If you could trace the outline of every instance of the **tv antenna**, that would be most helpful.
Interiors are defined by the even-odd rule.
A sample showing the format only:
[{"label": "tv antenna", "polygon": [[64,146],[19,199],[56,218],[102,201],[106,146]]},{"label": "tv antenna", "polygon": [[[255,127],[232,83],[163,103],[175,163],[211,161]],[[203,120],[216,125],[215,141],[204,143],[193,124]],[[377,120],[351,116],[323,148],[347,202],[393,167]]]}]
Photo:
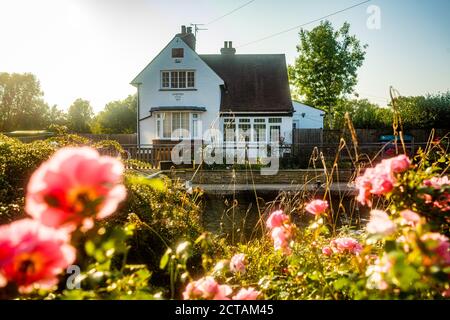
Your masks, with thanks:
[{"label": "tv antenna", "polygon": [[194,34],[196,38],[197,36],[198,31],[209,30],[206,28],[199,28],[199,26],[202,26],[206,24],[200,24],[192,23],[189,25],[194,27]]}]

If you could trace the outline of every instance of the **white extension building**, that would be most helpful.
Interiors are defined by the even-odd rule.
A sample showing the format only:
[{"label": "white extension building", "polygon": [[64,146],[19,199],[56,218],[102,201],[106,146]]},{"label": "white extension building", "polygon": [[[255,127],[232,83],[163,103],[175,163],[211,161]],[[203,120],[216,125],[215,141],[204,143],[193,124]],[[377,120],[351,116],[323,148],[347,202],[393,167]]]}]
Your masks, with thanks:
[{"label": "white extension building", "polygon": [[[138,145],[163,143],[176,140],[208,140],[207,130],[212,128],[220,130],[221,138],[233,141],[243,136],[246,142],[267,142],[271,140],[273,133],[286,143],[290,143],[292,139],[293,117],[293,108],[288,81],[287,68],[284,54],[236,54],[231,42],[225,42],[220,54],[198,54],[195,50],[195,38],[191,28],[182,26],[181,33],[177,34],[167,45],[135,78],[131,83],[138,89]],[[232,130],[237,138],[224,136],[225,128]]]},{"label": "white extension building", "polygon": [[293,129],[322,129],[324,126],[324,119],[325,113],[324,111],[301,103],[297,101],[293,101],[293,106],[295,111],[293,115]]}]

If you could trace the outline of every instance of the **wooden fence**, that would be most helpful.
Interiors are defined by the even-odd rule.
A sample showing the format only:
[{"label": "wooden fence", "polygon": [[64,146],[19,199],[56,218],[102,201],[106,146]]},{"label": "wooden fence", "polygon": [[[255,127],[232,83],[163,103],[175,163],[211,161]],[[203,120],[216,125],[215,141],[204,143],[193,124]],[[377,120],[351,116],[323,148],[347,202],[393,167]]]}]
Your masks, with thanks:
[{"label": "wooden fence", "polygon": [[140,161],[145,162],[151,165],[152,167],[157,168],[162,161],[171,161],[171,151],[173,147],[172,145],[154,145],[142,147],[135,145],[128,146],[122,146],[127,154],[129,159],[139,160]]}]

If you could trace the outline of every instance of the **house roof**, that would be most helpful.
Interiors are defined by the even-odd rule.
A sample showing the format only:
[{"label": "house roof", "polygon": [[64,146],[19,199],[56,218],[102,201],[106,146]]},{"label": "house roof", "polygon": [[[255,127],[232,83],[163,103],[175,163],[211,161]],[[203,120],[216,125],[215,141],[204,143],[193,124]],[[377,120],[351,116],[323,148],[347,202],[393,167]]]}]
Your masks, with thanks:
[{"label": "house roof", "polygon": [[218,76],[223,79],[225,84],[222,89],[220,112],[278,112],[293,113],[293,108],[288,81],[285,54],[217,54],[213,55],[203,54],[199,57],[218,74]]},{"label": "house roof", "polygon": [[294,108],[294,110],[296,105],[302,107],[304,107],[317,110],[325,114],[326,112],[323,110],[319,108],[308,105],[305,104],[301,102],[296,100],[292,100]]}]

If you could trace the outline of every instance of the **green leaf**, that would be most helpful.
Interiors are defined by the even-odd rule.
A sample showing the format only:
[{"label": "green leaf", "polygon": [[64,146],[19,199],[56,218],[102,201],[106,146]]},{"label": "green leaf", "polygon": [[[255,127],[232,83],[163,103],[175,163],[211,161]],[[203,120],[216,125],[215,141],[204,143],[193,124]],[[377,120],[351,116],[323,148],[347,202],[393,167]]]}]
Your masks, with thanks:
[{"label": "green leaf", "polygon": [[336,290],[340,290],[347,286],[348,282],[349,282],[348,279],[344,278],[341,278],[334,281],[333,285]]},{"label": "green leaf", "polygon": [[88,240],[85,244],[85,250],[87,254],[87,255],[92,256],[94,256],[96,247],[95,248],[95,244],[92,241]]},{"label": "green leaf", "polygon": [[160,261],[160,269],[165,269],[169,261],[170,256],[172,252],[171,248],[167,249],[165,253],[162,257]]},{"label": "green leaf", "polygon": [[397,249],[396,242],[392,240],[389,240],[385,242],[385,250],[386,252],[390,252],[395,250]]}]

